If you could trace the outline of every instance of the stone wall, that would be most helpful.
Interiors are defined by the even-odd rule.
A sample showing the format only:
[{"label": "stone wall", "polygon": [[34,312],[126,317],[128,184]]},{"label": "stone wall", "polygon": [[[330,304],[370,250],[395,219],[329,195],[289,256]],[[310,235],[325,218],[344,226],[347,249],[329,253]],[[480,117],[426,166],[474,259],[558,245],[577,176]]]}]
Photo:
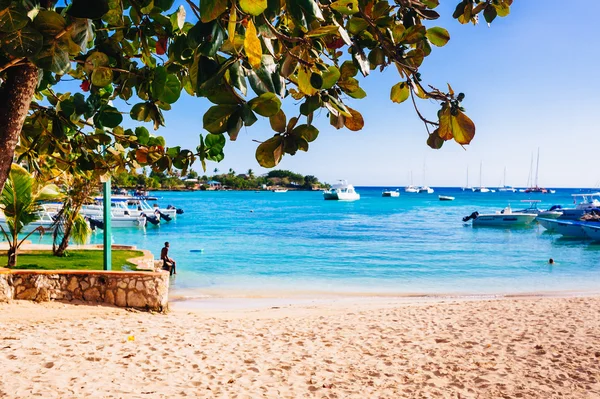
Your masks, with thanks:
[{"label": "stone wall", "polygon": [[91,303],[101,303],[124,307],[130,307],[147,310],[160,311],[166,311],[168,302],[169,272],[124,272],[102,271],[63,271],[11,270],[5,269],[0,271],[0,301],[8,301],[13,299],[32,300],[40,302],[54,300],[68,301],[79,300]]}]

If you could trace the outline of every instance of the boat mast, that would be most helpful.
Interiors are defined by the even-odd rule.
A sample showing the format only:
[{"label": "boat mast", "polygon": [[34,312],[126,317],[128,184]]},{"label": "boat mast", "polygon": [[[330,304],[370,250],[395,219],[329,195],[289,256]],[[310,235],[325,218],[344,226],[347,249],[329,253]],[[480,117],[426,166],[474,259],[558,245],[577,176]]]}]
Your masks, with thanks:
[{"label": "boat mast", "polygon": [[480,173],[479,186],[480,188],[483,187],[482,184],[482,160],[480,163]]},{"label": "boat mast", "polygon": [[539,167],[539,148],[538,146],[537,160],[536,171],[535,181],[535,185],[536,189],[538,187],[538,183]]},{"label": "boat mast", "polygon": [[504,181],[503,186],[506,187],[506,166],[504,169]]},{"label": "boat mast", "polygon": [[533,153],[531,154],[530,169],[528,177],[527,186],[528,187],[532,187],[533,185],[532,177],[533,171]]},{"label": "boat mast", "polygon": [[466,188],[469,188],[469,169],[467,165],[467,173],[466,184]]}]

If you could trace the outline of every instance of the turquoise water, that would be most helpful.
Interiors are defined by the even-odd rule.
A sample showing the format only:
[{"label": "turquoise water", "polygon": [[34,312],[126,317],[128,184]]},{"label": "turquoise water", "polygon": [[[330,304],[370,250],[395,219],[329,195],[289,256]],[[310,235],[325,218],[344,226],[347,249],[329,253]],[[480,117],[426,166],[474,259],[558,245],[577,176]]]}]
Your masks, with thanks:
[{"label": "turquoise water", "polygon": [[[495,294],[549,291],[597,291],[600,283],[600,244],[566,239],[548,233],[540,226],[508,230],[493,228],[474,228],[460,219],[476,210],[480,212],[495,212],[510,203],[514,209],[527,207],[520,200],[531,198],[542,199],[541,208],[556,204],[571,205],[571,194],[579,190],[559,190],[555,195],[512,193],[464,193],[458,189],[436,189],[435,194],[401,194],[400,198],[381,198],[381,188],[357,188],[363,198],[355,202],[323,201],[321,192],[160,192],[160,206],[171,204],[186,210],[176,221],[143,230],[114,229],[114,242],[146,248],[158,256],[165,240],[171,242],[171,255],[178,262],[178,274],[173,281],[173,292],[202,296],[203,291],[224,291],[233,293],[242,290],[264,293],[282,290],[346,293],[441,294]],[[439,202],[438,194],[456,196],[454,202]],[[93,243],[102,243],[102,232],[94,236]],[[557,261],[553,267],[547,263],[549,257]]]}]

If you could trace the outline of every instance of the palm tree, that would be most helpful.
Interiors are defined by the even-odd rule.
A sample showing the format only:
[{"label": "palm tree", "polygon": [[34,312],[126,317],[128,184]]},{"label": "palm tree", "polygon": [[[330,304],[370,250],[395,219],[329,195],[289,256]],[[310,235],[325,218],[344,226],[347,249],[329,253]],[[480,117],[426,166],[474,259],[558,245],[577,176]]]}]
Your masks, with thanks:
[{"label": "palm tree", "polygon": [[219,172],[219,169],[217,168],[215,168],[213,172],[215,175]]},{"label": "palm tree", "polygon": [[252,169],[249,169],[247,173],[248,178],[253,179],[254,177],[254,173]]},{"label": "palm tree", "polygon": [[26,239],[34,232],[40,230],[44,230],[41,226],[33,230],[19,242],[19,235],[27,224],[31,223],[37,219],[37,213],[40,209],[39,201],[51,200],[58,197],[58,189],[54,184],[44,185],[38,183],[30,173],[18,164],[12,164],[10,172],[3,190],[0,196],[0,208],[5,216],[8,233],[1,224],[0,229],[7,240],[9,244],[8,257],[8,267],[14,267],[17,263],[17,253],[19,248]]},{"label": "palm tree", "polygon": [[56,216],[55,227],[53,235],[53,255],[60,257],[64,256],[71,237],[76,244],[83,244],[87,242],[91,233],[91,230],[84,217],[79,214],[81,208],[90,195],[96,183],[87,176],[72,177],[66,184],[68,188],[64,195],[63,206]]},{"label": "palm tree", "polygon": [[229,174],[230,176],[234,176],[235,175],[235,171],[231,168],[229,168]]}]

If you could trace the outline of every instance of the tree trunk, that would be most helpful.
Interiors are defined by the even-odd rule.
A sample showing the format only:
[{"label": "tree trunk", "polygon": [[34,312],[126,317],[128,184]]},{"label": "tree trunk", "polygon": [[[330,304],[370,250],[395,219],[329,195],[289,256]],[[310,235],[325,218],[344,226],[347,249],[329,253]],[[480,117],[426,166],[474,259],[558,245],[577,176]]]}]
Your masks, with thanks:
[{"label": "tree trunk", "polygon": [[17,250],[16,248],[11,246],[8,251],[8,265],[6,265],[10,268],[14,268],[17,264]]},{"label": "tree trunk", "polygon": [[7,70],[5,83],[0,90],[0,193],[2,192],[12,164],[15,150],[21,131],[38,83],[38,74],[37,67],[32,64],[28,63],[26,64],[12,67]]}]

